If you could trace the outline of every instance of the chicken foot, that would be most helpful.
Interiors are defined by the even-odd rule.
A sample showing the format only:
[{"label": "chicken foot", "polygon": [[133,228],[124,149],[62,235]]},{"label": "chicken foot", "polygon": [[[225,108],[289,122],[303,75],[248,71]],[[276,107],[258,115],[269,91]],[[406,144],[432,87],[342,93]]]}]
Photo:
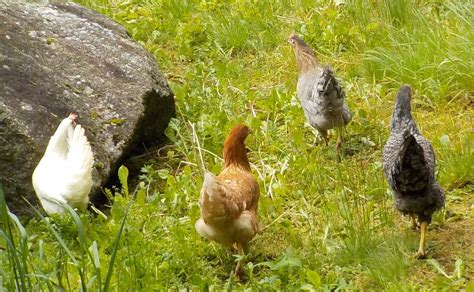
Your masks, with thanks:
[{"label": "chicken foot", "polygon": [[428,222],[421,222],[421,234],[420,239],[418,252],[415,254],[415,258],[420,259],[426,258],[426,254],[425,247],[426,238],[428,226]]},{"label": "chicken foot", "polygon": [[316,129],[320,136],[324,142],[326,146],[328,146],[329,140],[328,136],[328,132],[325,130]]}]

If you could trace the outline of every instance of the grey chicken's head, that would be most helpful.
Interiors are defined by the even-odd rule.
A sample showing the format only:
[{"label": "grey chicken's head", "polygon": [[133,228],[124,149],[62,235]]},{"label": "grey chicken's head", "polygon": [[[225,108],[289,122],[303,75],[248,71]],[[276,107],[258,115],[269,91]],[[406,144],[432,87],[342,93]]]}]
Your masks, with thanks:
[{"label": "grey chicken's head", "polygon": [[409,85],[403,85],[397,93],[395,105],[392,115],[391,124],[391,128],[393,129],[397,128],[402,127],[406,125],[414,123],[411,114],[411,103],[412,91]]},{"label": "grey chicken's head", "polygon": [[303,73],[310,69],[311,69],[319,65],[319,63],[314,52],[304,41],[304,40],[294,33],[291,33],[288,39],[288,43],[293,47],[295,54],[297,63],[301,73]]},{"label": "grey chicken's head", "polygon": [[298,45],[306,45],[304,41],[297,35],[293,32],[294,33],[291,33],[288,39],[288,43],[293,47],[296,47]]}]

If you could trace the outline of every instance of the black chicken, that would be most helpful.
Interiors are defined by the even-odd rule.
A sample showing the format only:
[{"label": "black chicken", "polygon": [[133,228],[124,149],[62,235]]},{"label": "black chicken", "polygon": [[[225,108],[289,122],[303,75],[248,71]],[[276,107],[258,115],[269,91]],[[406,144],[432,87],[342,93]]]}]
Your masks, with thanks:
[{"label": "black chicken", "polygon": [[395,207],[401,212],[411,216],[414,227],[416,227],[416,220],[415,216],[417,216],[421,226],[421,235],[418,252],[415,254],[416,258],[423,258],[426,256],[425,247],[427,228],[432,218],[432,214],[443,207],[445,203],[445,196],[442,189],[436,180],[435,175],[435,155],[432,147],[429,141],[422,136],[418,130],[416,124],[411,115],[411,88],[408,86],[403,86],[399,91],[396,98],[396,103],[392,114],[391,123],[391,134],[384,148],[383,155],[383,167],[385,175],[393,194]]}]

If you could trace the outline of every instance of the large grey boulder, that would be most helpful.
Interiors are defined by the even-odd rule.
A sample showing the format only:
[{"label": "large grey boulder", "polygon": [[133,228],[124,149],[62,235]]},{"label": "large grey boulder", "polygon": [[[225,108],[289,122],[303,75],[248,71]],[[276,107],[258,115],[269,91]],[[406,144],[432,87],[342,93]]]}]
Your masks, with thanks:
[{"label": "large grey boulder", "polygon": [[37,201],[31,183],[31,174],[42,156],[50,138],[61,121],[73,110],[79,113],[79,123],[83,125],[93,149],[95,161],[93,177],[94,181],[92,197],[100,196],[102,187],[115,172],[120,163],[132,152],[143,149],[143,145],[159,144],[164,139],[164,131],[174,113],[174,97],[153,58],[138,44],[131,39],[120,25],[97,13],[74,4],[52,3],[45,5],[4,3],[0,2],[0,180],[3,184],[10,209],[17,213],[31,213],[31,208],[23,201],[22,196],[37,205]]}]

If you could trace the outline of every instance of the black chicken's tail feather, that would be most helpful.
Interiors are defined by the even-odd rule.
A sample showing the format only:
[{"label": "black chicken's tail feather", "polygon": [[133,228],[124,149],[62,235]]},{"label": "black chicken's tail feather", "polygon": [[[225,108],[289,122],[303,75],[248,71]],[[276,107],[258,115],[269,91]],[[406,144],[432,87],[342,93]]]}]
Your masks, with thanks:
[{"label": "black chicken's tail feather", "polygon": [[429,171],[423,148],[417,141],[414,135],[407,130],[405,133],[404,141],[402,146],[401,153],[399,176],[396,177],[398,189],[399,192],[403,194],[416,194],[424,189],[429,181]]}]

